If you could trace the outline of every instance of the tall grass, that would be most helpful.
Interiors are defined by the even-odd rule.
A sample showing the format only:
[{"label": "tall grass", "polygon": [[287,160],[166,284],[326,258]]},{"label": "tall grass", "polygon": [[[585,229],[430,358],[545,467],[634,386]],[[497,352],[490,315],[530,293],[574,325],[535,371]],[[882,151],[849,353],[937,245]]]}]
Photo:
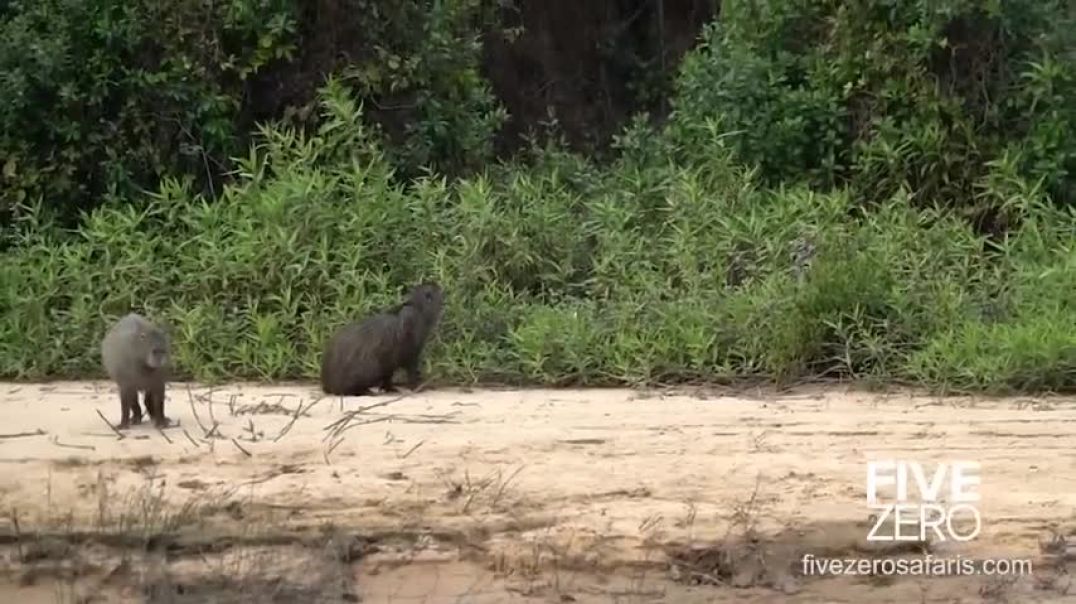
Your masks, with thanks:
[{"label": "tall grass", "polygon": [[[325,337],[342,323],[395,302],[406,287],[422,279],[437,279],[447,291],[445,319],[429,351],[431,377],[459,384],[489,380],[539,384],[598,384],[764,377],[791,379],[822,374],[881,379],[899,378],[958,388],[1067,387],[1076,367],[1076,309],[1067,301],[1076,284],[1076,215],[1044,204],[1034,189],[1009,195],[1026,220],[989,254],[964,221],[940,210],[918,209],[899,194],[869,213],[843,189],[821,195],[806,188],[763,188],[752,170],[734,164],[721,136],[696,135],[693,163],[656,150],[669,142],[640,126],[625,133],[620,160],[602,167],[553,147],[536,149],[531,161],[493,167],[477,178],[453,180],[431,177],[399,184],[376,139],[363,126],[361,106],[333,81],[323,90],[321,126],[309,136],[280,125],[266,127],[219,200],[207,202],[182,181],[165,180],[151,205],[99,207],[73,233],[62,234],[30,211],[11,235],[16,242],[0,259],[0,375],[6,378],[83,377],[101,374],[98,343],[109,321],[131,309],[143,312],[170,326],[178,375],[202,380],[313,378]],[[813,249],[808,266],[798,250]]]}]

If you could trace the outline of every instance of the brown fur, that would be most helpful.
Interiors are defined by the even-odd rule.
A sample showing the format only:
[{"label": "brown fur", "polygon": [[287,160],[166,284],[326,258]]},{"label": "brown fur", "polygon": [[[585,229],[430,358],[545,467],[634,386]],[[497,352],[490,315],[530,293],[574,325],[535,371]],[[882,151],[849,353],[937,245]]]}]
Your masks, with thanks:
[{"label": "brown fur", "polygon": [[140,315],[132,312],[117,321],[103,338],[101,346],[103,364],[109,376],[119,387],[121,410],[120,429],[142,422],[142,410],[139,404],[139,392],[143,391],[146,410],[157,428],[166,427],[171,422],[164,414],[165,393],[170,355],[170,345],[166,334],[158,327]]},{"label": "brown fur", "polygon": [[421,380],[420,365],[422,352],[429,336],[440,320],[443,306],[443,294],[438,284],[424,283],[413,288],[404,304],[369,317],[360,323],[351,323],[342,327],[328,340],[323,354],[320,379],[323,391],[328,394],[356,396],[370,394],[370,387],[379,386],[383,392],[395,392],[392,375],[401,367],[407,372],[409,388],[415,389]]}]

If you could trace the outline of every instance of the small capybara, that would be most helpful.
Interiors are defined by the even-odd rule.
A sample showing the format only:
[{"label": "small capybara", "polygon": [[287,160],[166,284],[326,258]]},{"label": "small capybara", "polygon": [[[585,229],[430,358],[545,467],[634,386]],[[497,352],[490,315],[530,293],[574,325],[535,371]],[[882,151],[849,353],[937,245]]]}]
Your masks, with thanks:
[{"label": "small capybara", "polygon": [[321,367],[321,385],[325,394],[358,396],[370,394],[370,387],[379,386],[383,392],[395,392],[393,377],[396,370],[402,367],[407,373],[409,387],[414,390],[421,380],[420,367],[421,353],[430,334],[439,322],[443,306],[443,293],[437,283],[423,283],[413,288],[403,304],[369,317],[360,323],[350,323],[337,330],[325,345]]},{"label": "small capybara", "polygon": [[141,422],[142,412],[138,399],[140,390],[145,393],[144,400],[146,410],[157,428],[164,428],[171,422],[164,414],[165,389],[170,357],[170,344],[165,332],[138,313],[130,313],[119,319],[110,329],[102,340],[101,349],[103,365],[110,378],[118,385],[121,405],[121,420],[118,427],[125,428]]}]

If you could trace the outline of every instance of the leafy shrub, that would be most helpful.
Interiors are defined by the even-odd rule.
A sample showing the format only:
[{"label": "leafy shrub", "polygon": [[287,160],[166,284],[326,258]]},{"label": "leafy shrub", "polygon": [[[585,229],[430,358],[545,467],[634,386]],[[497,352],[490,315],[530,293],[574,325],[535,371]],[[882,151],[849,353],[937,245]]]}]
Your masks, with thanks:
[{"label": "leafy shrub", "polygon": [[999,391],[1062,390],[1071,388],[1076,379],[1076,305],[1071,300],[1071,293],[1076,286],[1076,214],[1071,207],[1057,208],[1040,200],[1027,200],[1022,205],[1027,218],[1022,227],[996,250],[998,260],[992,267],[992,274],[985,288],[991,297],[978,310],[936,332],[908,361],[909,373],[913,379],[964,390],[989,389]]},{"label": "leafy shrub", "polygon": [[[955,384],[968,372],[985,385],[1011,379],[986,362],[967,368],[949,350],[968,350],[977,332],[999,337],[1053,327],[1054,334],[1022,367],[1052,350],[1056,382],[1064,377],[1063,360],[1071,308],[1054,303],[1063,298],[1068,276],[1054,290],[1042,291],[1036,275],[1047,269],[1066,276],[1071,254],[1059,243],[1076,228],[1073,215],[1029,205],[1012,250],[989,262],[977,253],[983,242],[961,220],[938,211],[917,210],[898,196],[857,222],[846,219],[856,200],[848,194],[758,188],[751,174],[716,154],[707,168],[652,161],[625,136],[623,158],[603,169],[555,149],[537,150],[541,161],[506,165],[469,179],[426,178],[400,184],[353,96],[335,80],[325,89],[319,130],[308,134],[283,125],[267,127],[218,202],[210,203],[181,180],[168,180],[148,207],[119,206],[96,209],[72,239],[27,219],[19,227],[20,244],[3,256],[0,327],[0,374],[11,377],[100,374],[97,343],[110,319],[134,308],[172,324],[180,375],[209,378],[313,378],[322,344],[331,330],[346,321],[395,302],[406,287],[421,279],[436,278],[447,288],[446,317],[428,357],[435,377],[448,380],[594,384],[822,374],[914,377]],[[1011,284],[1005,329],[988,327],[988,307],[1003,284]],[[795,249],[807,239],[816,251],[802,279],[795,278]],[[1012,309],[1035,304],[1055,311],[1033,317]]]},{"label": "leafy shrub", "polygon": [[[363,57],[322,89],[319,114],[309,128],[284,119],[258,127],[250,153],[235,160],[235,178],[210,196],[187,173],[164,177],[148,204],[104,204],[70,232],[59,228],[42,201],[33,199],[5,233],[10,247],[0,251],[0,377],[100,376],[98,342],[113,317],[139,309],[172,326],[179,375],[200,379],[313,378],[325,337],[340,324],[394,303],[418,280],[438,279],[447,292],[445,319],[428,353],[433,377],[445,380],[591,384],[823,375],[909,379],[958,389],[1067,388],[1076,373],[1076,311],[1067,299],[1076,283],[1076,216],[1058,192],[1070,180],[1071,64],[1059,60],[1070,47],[1057,3],[989,8],[955,0],[931,3],[732,2],[683,70],[676,113],[661,131],[637,118],[616,140],[617,157],[601,165],[551,143],[477,172],[499,114],[475,73],[466,17],[481,14],[475,2],[439,3],[443,13],[402,12],[444,34],[422,42],[385,34],[397,47],[372,45],[385,68]],[[937,57],[963,61],[968,55],[937,43],[993,28],[1007,32],[972,73],[1001,75],[969,88],[963,66],[950,81],[942,77]],[[1008,232],[987,241],[968,220],[934,202],[948,201],[979,215],[987,207]],[[421,100],[401,123],[369,116],[394,95]]]}]

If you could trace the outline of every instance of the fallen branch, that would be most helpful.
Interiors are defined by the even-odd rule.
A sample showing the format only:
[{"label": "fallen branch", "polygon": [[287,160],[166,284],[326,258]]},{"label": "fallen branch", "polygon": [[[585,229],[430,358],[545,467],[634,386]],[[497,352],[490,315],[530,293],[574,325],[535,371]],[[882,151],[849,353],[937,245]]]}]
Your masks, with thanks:
[{"label": "fallen branch", "polygon": [[[220,424],[215,418],[213,407],[213,402],[210,397],[206,402],[208,409],[210,418],[213,423],[214,428]],[[237,396],[233,394],[231,400],[234,400]]]},{"label": "fallen branch", "polygon": [[95,451],[95,447],[86,445],[64,444],[59,441],[58,437],[53,437],[52,442],[56,445],[65,448],[84,450]]},{"label": "fallen branch", "polygon": [[342,426],[337,430],[329,435],[330,437],[337,438],[342,438],[343,433],[352,428],[375,423],[379,423],[392,420],[395,416],[390,415],[364,421],[352,423]]},{"label": "fallen branch", "polygon": [[[289,432],[297,420],[303,413],[303,401],[300,400],[297,408],[291,419],[281,430],[273,440],[275,443],[287,433]],[[313,406],[317,401],[314,401],[307,409]]]},{"label": "fallen branch", "polygon": [[0,434],[0,439],[9,439],[36,436],[46,435],[48,433],[43,430],[39,428],[35,431],[31,432],[24,432],[8,434]]},{"label": "fallen branch", "polygon": [[423,445],[425,441],[423,439],[408,450],[408,451],[401,456],[396,456],[400,459],[405,459],[410,456],[413,452]]},{"label": "fallen branch", "polygon": [[306,407],[305,414],[309,415],[310,411],[314,408],[314,406],[327,398],[326,396],[322,395],[315,399]]},{"label": "fallen branch", "polygon": [[200,448],[200,444],[192,438],[188,432],[184,429],[182,429],[182,430],[184,434],[193,445]]},{"label": "fallen branch", "polygon": [[252,454],[241,446],[235,438],[230,439],[236,447],[243,453],[248,457],[252,457]]},{"label": "fallen branch", "polygon": [[198,424],[207,438],[209,437],[209,431],[205,427],[200,418],[197,412],[196,407],[194,403],[194,396],[192,392],[189,383],[186,386],[190,406],[195,419]]},{"label": "fallen branch", "polygon": [[252,419],[248,418],[249,424],[247,430],[250,434],[250,442],[256,442],[258,439],[258,435]]},{"label": "fallen branch", "polygon": [[388,400],[364,406],[348,412],[342,417],[326,426],[323,430],[329,432],[322,440],[328,440],[339,436],[343,431],[352,427],[348,425],[355,417],[363,414],[373,409],[380,408],[399,401],[411,396],[411,393],[407,393]]},{"label": "fallen branch", "polygon": [[107,419],[99,410],[95,410],[98,415],[105,424],[118,436],[118,440],[122,440],[127,437],[115,426],[110,422]]},{"label": "fallen branch", "polygon": [[431,415],[427,414],[410,416],[406,415],[395,415],[389,416],[394,420],[402,423],[415,424],[455,424],[460,422],[450,419],[455,413],[440,415]]},{"label": "fallen branch", "polygon": [[323,456],[327,466],[332,464],[329,458],[330,454],[341,444],[343,443],[344,439],[341,437],[326,450]]}]

